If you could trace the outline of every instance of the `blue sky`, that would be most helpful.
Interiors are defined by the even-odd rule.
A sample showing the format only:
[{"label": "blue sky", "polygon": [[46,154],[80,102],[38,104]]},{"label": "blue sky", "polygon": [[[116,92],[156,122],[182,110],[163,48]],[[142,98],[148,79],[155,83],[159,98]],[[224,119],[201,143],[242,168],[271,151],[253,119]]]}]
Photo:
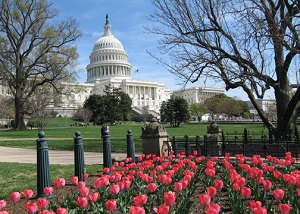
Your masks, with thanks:
[{"label": "blue sky", "polygon": [[[154,8],[149,0],[62,0],[49,0],[59,11],[59,17],[64,18],[71,16],[75,18],[79,24],[79,28],[83,33],[83,37],[76,42],[80,59],[79,60],[79,67],[83,72],[79,73],[78,82],[86,82],[86,76],[85,68],[89,62],[89,57],[95,43],[103,34],[103,27],[105,23],[105,17],[107,13],[109,17],[109,21],[112,26],[112,32],[115,37],[121,41],[128,56],[128,60],[132,67],[132,78],[136,80],[153,81],[163,83],[167,89],[176,90],[181,89],[180,82],[175,75],[171,74],[145,51],[153,53],[159,52],[156,48],[157,41],[159,37],[155,35],[145,33],[144,26],[153,24],[146,19]],[[232,90],[225,93],[229,96],[235,96],[243,100],[248,100],[246,94],[241,90]],[[223,87],[223,84],[217,84],[214,82],[207,82],[206,87]],[[195,87],[204,86],[203,82],[199,81],[193,84],[189,84],[188,87]],[[138,68],[140,72],[135,72]]]}]

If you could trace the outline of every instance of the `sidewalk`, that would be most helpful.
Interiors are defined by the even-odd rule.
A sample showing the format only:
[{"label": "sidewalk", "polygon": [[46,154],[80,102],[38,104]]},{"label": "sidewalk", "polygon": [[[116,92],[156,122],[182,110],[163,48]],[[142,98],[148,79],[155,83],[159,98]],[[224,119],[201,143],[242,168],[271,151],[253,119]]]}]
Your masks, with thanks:
[{"label": "sidewalk", "polygon": [[[18,148],[8,147],[4,147],[0,146],[0,162],[6,162],[27,163],[31,163],[36,164],[37,160],[37,153],[36,149]],[[48,155],[49,153],[49,163],[52,164],[62,164],[66,165],[70,164],[74,164],[74,152],[72,151],[49,150]],[[85,164],[88,165],[99,164],[103,164],[103,153],[101,152],[85,152],[84,154]],[[122,158],[126,158],[128,154],[122,153],[112,153],[112,158],[120,159]]]}]

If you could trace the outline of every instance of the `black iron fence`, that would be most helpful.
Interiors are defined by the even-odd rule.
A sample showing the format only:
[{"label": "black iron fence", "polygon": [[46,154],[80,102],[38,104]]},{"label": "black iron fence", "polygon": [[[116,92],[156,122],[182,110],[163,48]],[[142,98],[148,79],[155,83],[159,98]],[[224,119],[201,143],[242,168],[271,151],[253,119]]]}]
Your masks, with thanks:
[{"label": "black iron fence", "polygon": [[270,155],[278,157],[284,157],[286,152],[291,152],[294,157],[297,157],[300,152],[300,147],[299,137],[295,137],[294,139],[290,140],[276,140],[267,133],[262,132],[261,135],[257,135],[251,134],[245,128],[244,133],[240,134],[236,133],[231,134],[227,133],[220,133],[220,138],[211,139],[206,134],[202,137],[198,136],[192,137],[187,136],[181,137],[173,137],[167,141],[164,142],[165,148],[164,146],[164,151],[169,154],[172,149],[175,155],[182,152],[187,155],[193,154],[193,151],[196,150],[198,155],[211,156],[223,156],[228,152],[231,156],[237,154],[242,154],[246,156],[251,156],[257,154],[261,155],[263,157]]}]

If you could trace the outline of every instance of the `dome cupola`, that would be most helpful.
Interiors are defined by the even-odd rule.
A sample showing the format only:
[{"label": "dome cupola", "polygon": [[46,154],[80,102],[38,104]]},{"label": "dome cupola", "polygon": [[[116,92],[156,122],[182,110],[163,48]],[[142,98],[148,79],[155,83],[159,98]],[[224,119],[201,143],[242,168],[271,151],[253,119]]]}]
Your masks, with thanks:
[{"label": "dome cupola", "polygon": [[122,44],[118,39],[114,37],[111,31],[112,26],[110,24],[108,19],[108,15],[106,15],[106,21],[104,27],[104,32],[102,37],[96,41],[94,46],[93,51],[90,56],[90,63],[87,67],[87,82],[93,82],[97,80],[103,80],[112,78],[125,79],[131,79],[131,66],[128,62],[128,56],[125,51]]}]

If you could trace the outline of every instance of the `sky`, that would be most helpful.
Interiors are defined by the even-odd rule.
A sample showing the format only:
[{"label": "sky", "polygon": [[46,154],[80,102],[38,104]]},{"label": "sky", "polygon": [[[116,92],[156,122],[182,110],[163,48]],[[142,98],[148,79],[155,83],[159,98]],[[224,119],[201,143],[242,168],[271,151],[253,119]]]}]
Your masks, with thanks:
[{"label": "sky", "polygon": [[[181,82],[175,75],[170,73],[151,56],[147,52],[158,53],[157,44],[158,36],[146,33],[144,27],[154,24],[147,19],[154,7],[149,0],[49,0],[59,12],[59,18],[65,19],[70,16],[76,19],[79,24],[79,29],[83,32],[83,37],[79,39],[76,43],[79,56],[79,68],[82,72],[79,73],[77,82],[86,82],[86,67],[89,63],[89,57],[93,49],[95,43],[103,34],[106,14],[108,14],[110,24],[112,25],[112,33],[122,44],[128,56],[128,61],[132,66],[132,79],[136,80],[153,81],[164,84],[165,88],[176,90],[182,89]],[[213,81],[206,83],[205,86],[203,82],[199,81],[192,84],[188,84],[187,87],[215,87],[224,88],[224,84],[221,83],[217,84]],[[244,100],[248,100],[246,94],[241,90],[231,90],[224,94]],[[135,72],[138,68],[139,72]]]}]

